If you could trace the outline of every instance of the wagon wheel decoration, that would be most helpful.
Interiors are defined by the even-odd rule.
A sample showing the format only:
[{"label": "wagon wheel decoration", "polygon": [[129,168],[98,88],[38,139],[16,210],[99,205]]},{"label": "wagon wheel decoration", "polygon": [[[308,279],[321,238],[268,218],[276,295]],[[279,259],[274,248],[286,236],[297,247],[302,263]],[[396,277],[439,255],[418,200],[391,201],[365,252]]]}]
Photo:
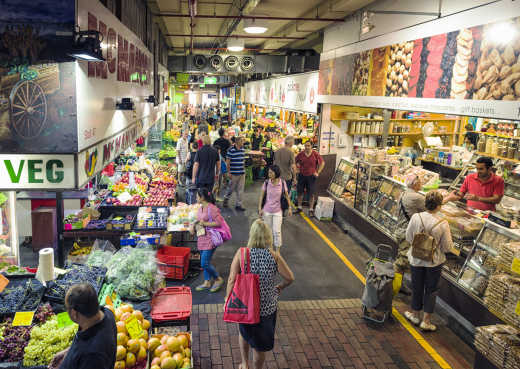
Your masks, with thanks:
[{"label": "wagon wheel decoration", "polygon": [[10,110],[11,126],[20,138],[25,139],[32,139],[38,137],[42,131],[46,122],[47,112],[47,104],[45,95],[40,85],[29,80],[23,80],[16,83],[11,92],[10,97],[11,108]]}]

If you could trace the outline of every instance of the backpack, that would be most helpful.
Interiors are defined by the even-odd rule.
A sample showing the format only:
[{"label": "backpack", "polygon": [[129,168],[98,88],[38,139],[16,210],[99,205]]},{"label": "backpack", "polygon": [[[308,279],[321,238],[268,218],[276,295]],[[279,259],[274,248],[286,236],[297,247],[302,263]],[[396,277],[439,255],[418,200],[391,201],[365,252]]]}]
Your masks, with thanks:
[{"label": "backpack", "polygon": [[[284,180],[280,178],[282,182],[282,191],[280,201],[281,207],[283,212],[289,208],[289,205],[286,198],[285,197],[286,188],[286,184]],[[266,201],[267,192],[268,180],[264,182],[266,190],[265,189],[262,201],[262,210],[264,206]]]},{"label": "backpack", "polygon": [[433,262],[434,255],[438,247],[438,243],[435,239],[431,234],[434,228],[435,228],[444,221],[443,219],[439,220],[427,233],[424,223],[419,212],[419,217],[422,223],[423,231],[415,234],[413,238],[411,247],[412,249],[412,256],[418,259],[429,262]]},{"label": "backpack", "polygon": [[196,152],[191,152],[190,155],[190,159],[187,161],[185,169],[185,174],[188,178],[193,179],[192,177],[192,173],[195,159]]}]

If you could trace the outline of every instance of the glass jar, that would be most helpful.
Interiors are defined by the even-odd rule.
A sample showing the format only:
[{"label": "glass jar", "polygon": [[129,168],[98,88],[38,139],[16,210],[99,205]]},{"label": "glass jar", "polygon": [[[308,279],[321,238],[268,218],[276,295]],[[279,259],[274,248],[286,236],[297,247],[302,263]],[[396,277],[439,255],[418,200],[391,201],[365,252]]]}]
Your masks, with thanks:
[{"label": "glass jar", "polygon": [[487,136],[486,141],[485,152],[486,154],[490,154],[492,153],[493,139],[491,136]]},{"label": "glass jar", "polygon": [[514,140],[510,139],[508,143],[507,152],[507,158],[510,159],[514,159],[515,153],[515,149]]},{"label": "glass jar", "polygon": [[499,143],[497,138],[493,138],[492,143],[491,155],[496,156],[498,156],[499,147]]},{"label": "glass jar", "polygon": [[501,139],[499,145],[499,151],[498,155],[505,158],[508,154],[508,143],[506,139]]},{"label": "glass jar", "polygon": [[520,142],[518,140],[514,140],[514,159],[516,160],[520,160]]}]

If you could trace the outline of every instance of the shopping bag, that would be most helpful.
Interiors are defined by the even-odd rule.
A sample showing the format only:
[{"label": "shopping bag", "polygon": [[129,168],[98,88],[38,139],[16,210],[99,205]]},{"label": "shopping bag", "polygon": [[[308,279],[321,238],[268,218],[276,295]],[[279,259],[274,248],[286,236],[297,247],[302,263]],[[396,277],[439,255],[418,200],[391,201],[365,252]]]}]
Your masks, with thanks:
[{"label": "shopping bag", "polygon": [[223,242],[222,236],[220,232],[219,233],[216,229],[209,227],[207,227],[207,234],[209,235],[214,246],[215,247],[216,247],[220,246]]},{"label": "shopping bag", "polygon": [[[223,242],[229,240],[231,237],[229,227],[223,218],[224,217],[220,217],[221,219],[221,226],[219,227],[207,227],[207,233],[209,234],[214,245],[216,247],[220,246]],[[211,213],[209,210],[209,205],[208,208],[208,218],[210,223],[213,223],[214,220],[212,218]],[[225,239],[224,240],[224,235],[223,233],[229,234],[229,238]],[[226,229],[225,227],[227,227],[227,231]]]},{"label": "shopping bag", "polygon": [[[233,289],[226,302],[223,320],[227,322],[246,324],[256,324],[260,322],[260,296],[259,275],[250,273],[250,250],[247,248],[241,248],[241,272],[237,275]],[[247,257],[247,271],[244,264]]]}]

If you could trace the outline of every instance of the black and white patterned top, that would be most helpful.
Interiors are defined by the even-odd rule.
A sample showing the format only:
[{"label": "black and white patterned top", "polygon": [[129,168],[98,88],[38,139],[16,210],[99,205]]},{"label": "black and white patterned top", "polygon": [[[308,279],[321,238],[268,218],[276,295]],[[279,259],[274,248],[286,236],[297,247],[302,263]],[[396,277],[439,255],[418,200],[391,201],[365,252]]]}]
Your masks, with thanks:
[{"label": "black and white patterned top", "polygon": [[259,275],[260,293],[261,306],[260,309],[260,316],[267,316],[273,314],[277,309],[278,297],[278,293],[275,287],[275,277],[278,272],[277,264],[272,254],[267,249],[255,248],[250,249],[251,267],[251,273]]}]

